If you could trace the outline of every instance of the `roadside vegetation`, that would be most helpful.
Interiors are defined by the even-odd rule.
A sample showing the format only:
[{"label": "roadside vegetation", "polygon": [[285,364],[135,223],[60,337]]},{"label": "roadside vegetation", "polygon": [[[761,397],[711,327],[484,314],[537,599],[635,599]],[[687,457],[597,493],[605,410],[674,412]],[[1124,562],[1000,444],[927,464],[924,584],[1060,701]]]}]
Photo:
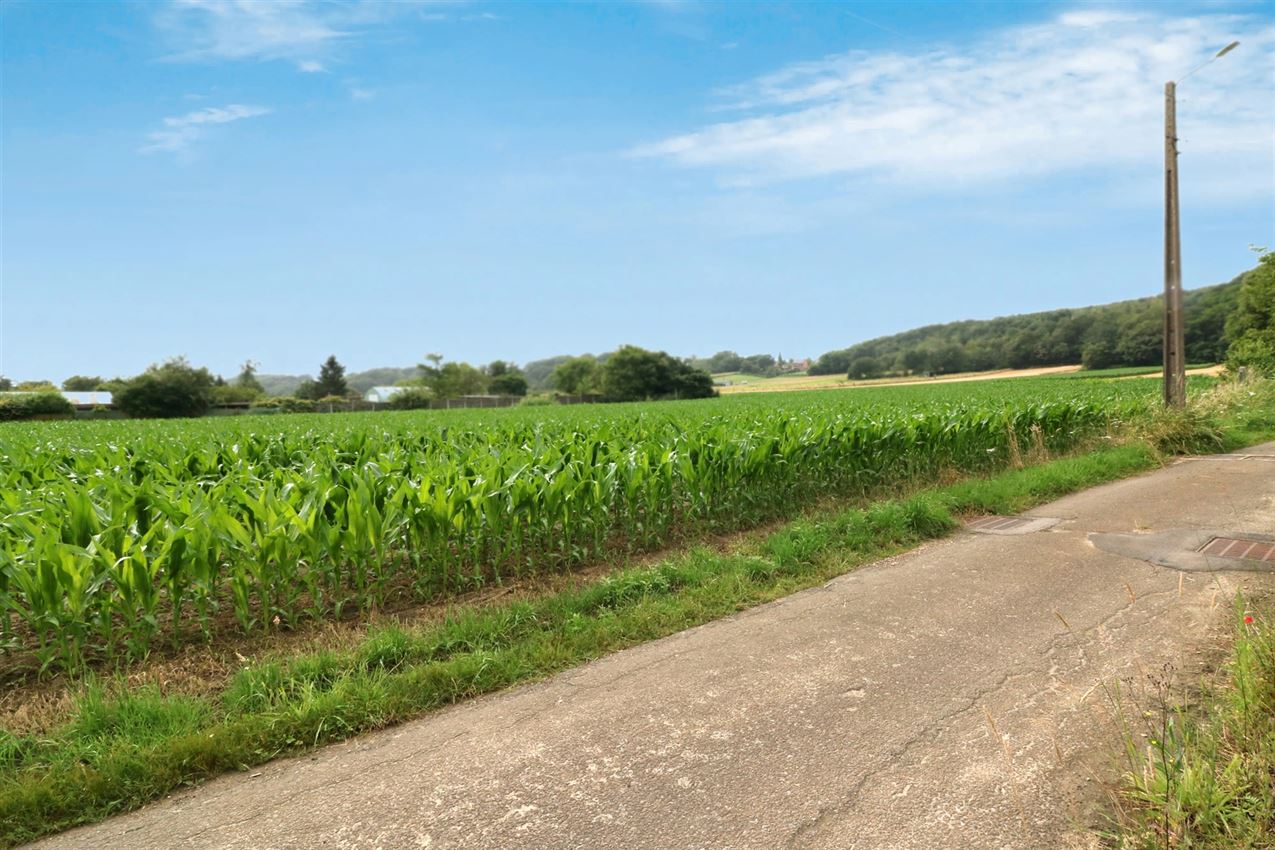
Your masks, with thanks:
[{"label": "roadside vegetation", "polygon": [[[704,534],[665,538],[664,543],[690,542],[690,547],[621,567],[594,560],[589,568],[486,579],[480,590],[393,612],[369,610],[353,620],[296,625],[295,638],[284,623],[263,622],[247,637],[188,642],[175,656],[158,643],[149,659],[92,665],[73,676],[10,682],[34,697],[6,711],[0,739],[0,843],[11,844],[131,808],[184,785],[418,716],[439,706],[551,674],[589,659],[777,598],[955,529],[963,515],[1016,512],[1072,491],[1155,467],[1163,457],[1155,447],[1165,429],[1180,441],[1183,430],[1145,407],[1058,449],[1031,427],[1011,441],[1003,418],[992,417],[1005,441],[970,469],[967,478],[939,488],[925,482],[961,476],[955,467],[912,460],[911,474],[877,481],[877,487],[803,503],[804,515],[778,527],[705,543]],[[1198,445],[1213,449],[1275,436],[1275,399],[1261,382],[1247,388],[1229,388],[1200,410]],[[933,387],[890,391],[888,410],[904,406],[909,394],[941,398]],[[469,415],[444,419],[450,429],[479,421]],[[767,408],[743,403],[736,409],[756,419]],[[1049,456],[1083,448],[1090,452],[1051,461]],[[996,388],[980,389],[985,406]],[[718,536],[729,524],[703,528]]]},{"label": "roadside vegetation", "polygon": [[1268,252],[1262,255],[1259,267],[1246,275],[1238,295],[1238,305],[1226,322],[1226,336],[1231,342],[1227,352],[1227,364],[1233,370],[1238,371],[1241,367],[1259,374],[1275,376],[1275,252]]},{"label": "roadside vegetation", "polygon": [[[1166,670],[1135,686],[1134,691],[1108,690],[1123,733],[1123,780],[1112,792],[1113,828],[1104,833],[1109,845],[1127,850],[1268,850],[1275,847],[1275,604],[1270,596],[1247,600],[1237,595],[1231,656],[1215,678],[1197,688],[1176,688],[1173,670]],[[1275,381],[1223,384],[1183,411],[1160,411],[1139,429],[1143,439],[1163,451],[1197,451],[1217,447],[1232,449],[1275,437]]]},{"label": "roadside vegetation", "polygon": [[1124,735],[1124,780],[1113,792],[1115,827],[1107,836],[1112,845],[1129,850],[1189,850],[1266,850],[1275,846],[1275,605],[1247,600],[1236,598],[1232,655],[1216,681],[1206,684],[1202,694],[1192,703],[1175,700],[1168,676],[1153,682],[1149,697],[1136,702],[1116,696]]}]

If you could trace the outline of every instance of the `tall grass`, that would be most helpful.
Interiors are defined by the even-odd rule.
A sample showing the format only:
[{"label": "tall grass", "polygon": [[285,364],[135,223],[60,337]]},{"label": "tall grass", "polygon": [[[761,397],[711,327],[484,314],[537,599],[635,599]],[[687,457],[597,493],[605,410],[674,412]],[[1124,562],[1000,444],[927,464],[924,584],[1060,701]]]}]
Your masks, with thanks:
[{"label": "tall grass", "polygon": [[1153,680],[1152,703],[1121,714],[1125,721],[1124,756],[1126,767],[1123,783],[1115,793],[1117,827],[1110,837],[1117,846],[1131,850],[1268,850],[1275,847],[1275,622],[1268,605],[1264,611],[1248,606],[1242,596],[1237,596],[1234,647],[1222,682],[1206,690],[1201,707],[1190,707],[1173,699],[1167,675]]}]

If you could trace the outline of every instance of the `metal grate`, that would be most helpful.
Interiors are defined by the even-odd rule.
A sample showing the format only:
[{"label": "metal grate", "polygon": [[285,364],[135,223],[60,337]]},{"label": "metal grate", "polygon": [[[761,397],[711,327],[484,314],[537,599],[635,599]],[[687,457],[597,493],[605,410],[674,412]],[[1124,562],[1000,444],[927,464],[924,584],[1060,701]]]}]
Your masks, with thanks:
[{"label": "metal grate", "polygon": [[1047,530],[1062,522],[1055,518],[1024,516],[986,516],[976,518],[966,523],[965,528],[969,531],[982,534],[1001,535],[1022,535]]},{"label": "metal grate", "polygon": [[966,524],[967,529],[978,531],[1009,531],[1017,529],[1032,523],[1034,518],[1018,517],[986,516],[974,519]]},{"label": "metal grate", "polygon": [[1268,563],[1275,563],[1275,543],[1240,538],[1222,537],[1214,537],[1198,551],[1205,555],[1242,560],[1252,560]]}]

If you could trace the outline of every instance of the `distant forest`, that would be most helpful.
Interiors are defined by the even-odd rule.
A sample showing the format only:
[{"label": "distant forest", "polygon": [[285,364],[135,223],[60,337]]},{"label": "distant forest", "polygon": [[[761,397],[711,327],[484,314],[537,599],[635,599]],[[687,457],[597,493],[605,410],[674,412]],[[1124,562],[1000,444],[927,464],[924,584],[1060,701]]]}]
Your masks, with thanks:
[{"label": "distant forest", "polygon": [[[853,378],[869,378],[887,375],[934,374],[1040,367],[1081,363],[1089,369],[1160,364],[1162,360],[1163,296],[1112,303],[1105,305],[932,325],[860,343],[845,349],[824,353],[810,368],[811,375],[846,374]],[[1184,292],[1186,352],[1189,363],[1220,362],[1226,357],[1225,322],[1238,303],[1242,274],[1227,283]]]}]

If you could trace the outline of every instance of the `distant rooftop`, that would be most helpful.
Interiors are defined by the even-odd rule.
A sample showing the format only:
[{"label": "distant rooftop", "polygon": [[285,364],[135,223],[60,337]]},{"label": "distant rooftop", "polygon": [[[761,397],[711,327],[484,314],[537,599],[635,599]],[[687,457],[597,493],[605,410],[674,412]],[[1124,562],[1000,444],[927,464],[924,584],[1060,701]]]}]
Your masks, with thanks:
[{"label": "distant rooftop", "polygon": [[111,406],[113,402],[112,393],[107,391],[60,391],[61,394],[77,407]]},{"label": "distant rooftop", "polygon": [[409,388],[398,386],[373,386],[364,393],[364,399],[369,402],[380,403],[388,402],[392,397]]}]

